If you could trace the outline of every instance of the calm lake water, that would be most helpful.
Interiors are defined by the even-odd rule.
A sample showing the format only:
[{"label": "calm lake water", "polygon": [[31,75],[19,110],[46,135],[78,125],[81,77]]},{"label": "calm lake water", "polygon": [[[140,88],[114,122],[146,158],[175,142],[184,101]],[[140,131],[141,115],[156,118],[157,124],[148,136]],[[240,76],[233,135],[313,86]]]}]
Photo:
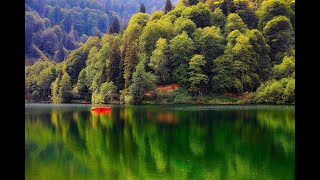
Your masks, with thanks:
[{"label": "calm lake water", "polygon": [[207,105],[133,106],[113,106],[110,112],[102,114],[91,113],[91,105],[70,105],[34,104],[26,104],[25,115],[25,175],[27,180],[38,180],[50,179],[54,180],[71,179],[79,180],[84,179],[194,179],[231,179],[255,180],[266,179],[294,179],[295,169],[295,106],[218,105]]}]

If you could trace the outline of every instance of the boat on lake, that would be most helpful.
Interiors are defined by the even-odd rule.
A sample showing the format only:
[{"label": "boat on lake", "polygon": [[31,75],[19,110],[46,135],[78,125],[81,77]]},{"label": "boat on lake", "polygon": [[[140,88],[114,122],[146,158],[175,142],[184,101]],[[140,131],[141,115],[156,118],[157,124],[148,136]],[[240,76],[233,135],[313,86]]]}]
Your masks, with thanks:
[{"label": "boat on lake", "polygon": [[112,107],[106,106],[108,107],[93,107],[92,106],[91,111],[100,113],[101,112],[110,112],[111,108]]}]

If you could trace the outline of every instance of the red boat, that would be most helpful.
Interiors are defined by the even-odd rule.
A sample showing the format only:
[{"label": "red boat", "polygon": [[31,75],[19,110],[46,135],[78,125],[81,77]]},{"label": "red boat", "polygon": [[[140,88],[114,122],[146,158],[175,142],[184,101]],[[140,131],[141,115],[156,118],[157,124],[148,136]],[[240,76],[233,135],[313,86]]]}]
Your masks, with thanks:
[{"label": "red boat", "polygon": [[110,112],[111,108],[109,107],[92,107],[91,110],[92,111],[100,113],[103,112],[101,113],[106,112]]}]

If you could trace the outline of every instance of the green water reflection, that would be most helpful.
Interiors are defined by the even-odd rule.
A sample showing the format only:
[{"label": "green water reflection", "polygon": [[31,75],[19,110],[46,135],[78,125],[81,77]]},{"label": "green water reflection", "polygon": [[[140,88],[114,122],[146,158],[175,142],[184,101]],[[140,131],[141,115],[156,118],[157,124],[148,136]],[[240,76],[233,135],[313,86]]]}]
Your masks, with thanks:
[{"label": "green water reflection", "polygon": [[249,108],[222,106],[218,108],[210,108],[213,106],[192,106],[187,108],[183,106],[114,106],[109,114],[92,114],[89,106],[72,105],[65,107],[47,106],[40,109],[40,105],[27,105],[25,116],[25,173],[26,179],[34,180],[39,179],[146,179],[262,179],[294,179],[295,145],[295,126],[294,107],[279,108],[274,106],[261,108],[257,108],[253,106]]}]

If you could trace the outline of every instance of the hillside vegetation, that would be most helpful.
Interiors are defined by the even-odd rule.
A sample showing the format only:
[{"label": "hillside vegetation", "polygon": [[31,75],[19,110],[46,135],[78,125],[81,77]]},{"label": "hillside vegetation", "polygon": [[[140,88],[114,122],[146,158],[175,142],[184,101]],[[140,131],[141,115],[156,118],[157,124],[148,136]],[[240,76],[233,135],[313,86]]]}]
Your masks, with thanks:
[{"label": "hillside vegetation", "polygon": [[[62,61],[37,60],[32,66],[26,66],[25,92],[27,101],[46,101],[51,100],[55,103],[66,103],[74,101],[89,101],[93,103],[117,103],[136,104],[148,102],[159,103],[224,103],[223,98],[235,103],[264,103],[279,104],[295,102],[295,2],[284,0],[199,0],[180,0],[174,9],[167,6],[163,11],[157,11],[151,14],[140,12],[133,15],[124,31],[112,31],[102,36],[90,36],[86,42],[74,50]],[[157,86],[177,83],[180,87],[170,93],[163,93],[157,90]],[[111,29],[117,29],[118,23],[112,23]],[[145,96],[148,91],[155,92],[153,96]],[[165,4],[171,4],[169,0]],[[224,98],[227,94],[232,95]]]},{"label": "hillside vegetation", "polygon": [[120,30],[124,28],[132,15],[139,12],[140,3],[144,3],[145,7],[147,8],[147,12],[151,13],[157,10],[163,10],[165,1],[153,0],[26,0],[25,3],[25,59],[25,63],[29,65],[33,64],[38,58],[59,62],[63,61],[71,51],[77,49],[84,43],[85,43],[89,36],[102,36],[109,32],[111,25],[115,18],[117,18]]}]

